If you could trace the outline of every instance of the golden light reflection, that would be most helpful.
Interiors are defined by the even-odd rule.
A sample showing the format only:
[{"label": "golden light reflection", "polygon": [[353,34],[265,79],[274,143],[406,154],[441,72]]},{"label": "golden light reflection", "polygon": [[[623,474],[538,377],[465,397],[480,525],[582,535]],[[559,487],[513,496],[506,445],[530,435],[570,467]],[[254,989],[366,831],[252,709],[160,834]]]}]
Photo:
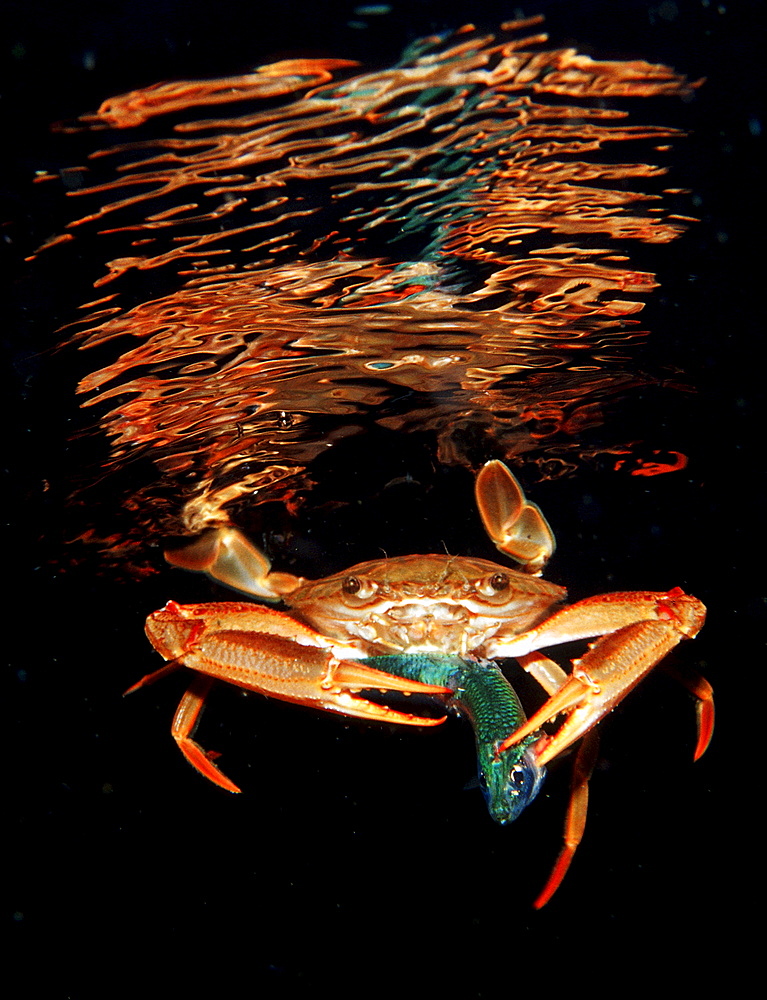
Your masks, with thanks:
[{"label": "golden light reflection", "polygon": [[[86,185],[69,193],[81,212],[50,246],[96,238],[112,256],[96,286],[105,291],[66,332],[82,350],[114,342],[114,359],[83,379],[80,388],[112,443],[106,473],[115,475],[139,458],[149,460],[157,480],[130,485],[121,502],[134,513],[134,525],[101,541],[105,549],[124,552],[153,534],[190,533],[237,518],[240,506],[294,500],[311,487],[311,462],[342,438],[376,424],[396,433],[416,430],[431,435],[440,462],[472,465],[464,444],[468,430],[485,441],[485,457],[527,456],[547,475],[559,474],[595,457],[586,432],[602,423],[604,406],[648,381],[632,367],[632,350],[643,337],[637,317],[656,278],[630,265],[633,245],[667,243],[680,235],[686,219],[669,213],[662,185],[663,165],[618,161],[617,146],[659,157],[675,130],[629,123],[625,99],[688,94],[696,86],[666,67],[637,62],[597,62],[570,49],[544,50],[537,19],[503,25],[498,37],[463,28],[452,37],[418,41],[392,68],[367,73],[348,60],[287,60],[239,77],[160,84],[112,98],[70,130],[136,129],[136,138],[92,153]],[[153,273],[150,293],[123,304],[125,281]],[[636,475],[682,467],[683,455],[663,461],[634,459]],[[631,447],[615,442],[615,463],[632,463]],[[229,117],[199,117],[225,109]],[[164,116],[168,132],[156,137]]]}]

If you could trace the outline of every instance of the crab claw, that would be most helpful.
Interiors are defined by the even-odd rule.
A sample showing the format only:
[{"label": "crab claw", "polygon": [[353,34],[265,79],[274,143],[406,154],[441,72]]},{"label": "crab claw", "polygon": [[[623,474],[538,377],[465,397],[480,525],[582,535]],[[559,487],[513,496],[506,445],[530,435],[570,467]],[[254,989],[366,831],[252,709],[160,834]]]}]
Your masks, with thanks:
[{"label": "crab claw", "polygon": [[496,459],[485,464],[477,476],[475,486],[476,502],[486,531],[498,549],[522,565],[523,570],[538,576],[556,548],[552,530],[538,507],[526,500],[523,492],[517,481],[505,464]]},{"label": "crab claw", "polygon": [[347,644],[333,642],[305,625],[271,609],[244,603],[216,603],[184,606],[171,601],[165,607],[149,616],[146,623],[146,634],[167,665],[141,679],[130,691],[150,683],[183,665],[199,673],[180,702],[172,727],[172,735],[189,762],[203,775],[231,793],[240,790],[214,765],[212,757],[193,738],[203,704],[212,683],[217,679],[282,700],[351,716],[404,725],[437,726],[446,718],[415,716],[366,699],[357,693],[365,689],[444,696],[452,693],[448,688],[381,672],[358,662],[359,650]]},{"label": "crab claw", "polygon": [[[561,714],[566,714],[566,720],[553,736],[542,738],[536,745],[536,762],[542,766],[560,754],[589,731],[635,687],[685,635],[694,635],[702,623],[705,612],[701,603],[679,591],[673,591],[666,595],[643,595],[656,597],[659,614],[665,613],[667,617],[633,622],[599,639],[580,660],[574,662],[574,669],[568,679],[528,722],[512,734],[499,746],[499,753],[515,744]],[[713,721],[713,706],[710,710],[698,714],[709,732],[699,738],[699,749],[703,740],[708,738]]]},{"label": "crab claw", "polygon": [[[171,601],[165,607],[149,616],[146,623],[146,633],[156,650],[175,667],[182,664],[205,675],[283,700],[347,714],[412,724],[435,725],[434,720],[404,714],[358,697],[356,692],[365,689],[443,695],[450,692],[443,687],[387,674],[358,662],[359,653],[354,647],[332,641],[304,625],[272,609],[244,603],[221,603],[181,605]],[[133,687],[152,682],[154,675],[150,675]]]}]

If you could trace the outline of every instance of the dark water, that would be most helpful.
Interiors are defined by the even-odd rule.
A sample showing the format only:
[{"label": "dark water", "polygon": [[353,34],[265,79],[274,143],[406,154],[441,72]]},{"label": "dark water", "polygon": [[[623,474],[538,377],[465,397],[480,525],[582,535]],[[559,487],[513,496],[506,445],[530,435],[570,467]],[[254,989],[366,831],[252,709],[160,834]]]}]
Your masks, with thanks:
[{"label": "dark water", "polygon": [[[662,62],[704,86],[671,94],[581,100],[589,110],[630,109],[627,122],[569,118],[582,141],[586,128],[619,130],[596,154],[560,134],[553,110],[579,106],[571,92],[535,94],[547,108],[538,131],[521,136],[491,107],[479,140],[477,111],[462,88],[428,95],[435,130],[391,137],[377,118],[354,154],[369,159],[339,167],[340,124],[328,114],[301,130],[299,164],[262,157],[261,176],[304,200],[300,226],[289,197],[272,207],[231,178],[206,218],[190,208],[201,253],[157,189],[179,173],[161,162],[151,183],[120,183],[148,168],[129,165],[162,149],[170,130],[154,118],[122,133],[47,132],[50,121],[71,122],[113,96],[166,80],[248,73],[252,66],[300,57],[354,59],[381,75],[416,38],[457,27],[470,17],[456,5],[395,6],[389,15],[351,15],[352,6],[276,5],[257,17],[234,2],[207,9],[135,8],[120,14],[19,13],[8,128],[18,153],[10,173],[9,267],[15,280],[14,396],[12,549],[22,540],[20,626],[9,626],[19,720],[11,736],[12,781],[19,791],[12,932],[57,996],[79,996],[158,959],[163,975],[193,982],[213,973],[226,996],[243,975],[259,991],[389,977],[467,984],[463,996],[494,996],[559,960],[570,980],[573,960],[629,970],[668,961],[679,977],[715,930],[746,932],[735,912],[758,856],[748,848],[750,790],[736,778],[748,765],[741,703],[753,672],[760,609],[753,532],[759,496],[752,473],[758,436],[755,268],[747,248],[757,155],[750,4],[734,12],[693,4],[541,4],[550,38],[541,51],[574,47],[596,59]],[[606,723],[585,841],[559,895],[538,915],[529,909],[557,851],[566,791],[566,767],[551,775],[546,793],[512,829],[495,827],[475,790],[462,790],[474,771],[471,735],[457,720],[437,731],[406,733],[341,721],[231,690],[215,692],[201,730],[246,792],[235,799],[206,784],[180,759],[167,730],[183,682],[171,680],[123,701],[119,692],[156,665],[142,633],[142,618],[171,597],[188,602],[224,596],[202,580],[164,568],[161,540],[229,517],[266,543],[281,567],[316,576],[377,555],[446,550],[494,557],[473,512],[470,471],[491,455],[509,458],[554,525],[560,547],[547,575],[577,597],[606,590],[682,587],[709,605],[710,621],[696,643],[680,646],[676,660],[705,672],[717,691],[719,715],[713,746],[693,767],[694,716],[688,696],[663,676],[652,678]],[[209,188],[214,132],[238,135],[222,154],[228,169],[258,124],[236,125],[228,105],[215,111],[225,123],[181,154],[203,158],[203,182],[184,179],[192,204]],[[34,171],[58,173],[74,192],[93,183],[76,169],[90,152],[139,139],[145,144],[92,162],[103,192],[64,199],[60,180],[28,185]],[[104,215],[71,230],[75,240],[22,260],[89,211],[139,193],[102,235]],[[516,12],[483,3],[470,16],[486,32]],[[524,141],[507,177],[495,166],[497,149]],[[285,96],[264,97],[257,110],[282,121]],[[179,247],[195,272],[176,281]],[[405,234],[398,206],[403,191],[412,202]],[[157,262],[140,270],[124,263],[132,252]],[[662,178],[626,165],[668,166]],[[52,351],[64,338],[89,349]],[[370,166],[378,142],[383,166]]]}]

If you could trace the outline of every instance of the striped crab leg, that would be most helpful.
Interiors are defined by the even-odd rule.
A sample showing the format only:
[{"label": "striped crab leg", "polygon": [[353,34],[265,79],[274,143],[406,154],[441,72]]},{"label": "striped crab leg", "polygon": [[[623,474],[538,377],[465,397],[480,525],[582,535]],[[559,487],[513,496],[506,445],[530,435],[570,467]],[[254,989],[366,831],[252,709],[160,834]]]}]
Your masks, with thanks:
[{"label": "striped crab leg", "polygon": [[358,692],[363,689],[445,695],[445,687],[386,674],[358,662],[362,654],[352,646],[332,641],[280,612],[248,603],[214,603],[183,606],[172,601],[147,619],[146,631],[151,643],[167,662],[165,666],[141,679],[129,691],[136,690],[185,665],[198,673],[180,702],[172,726],[172,735],[187,760],[206,777],[231,793],[241,791],[213,762],[214,754],[207,752],[192,738],[207,694],[216,679],[283,700],[341,714],[397,724],[429,726],[439,725],[444,719],[407,714],[359,697]]}]

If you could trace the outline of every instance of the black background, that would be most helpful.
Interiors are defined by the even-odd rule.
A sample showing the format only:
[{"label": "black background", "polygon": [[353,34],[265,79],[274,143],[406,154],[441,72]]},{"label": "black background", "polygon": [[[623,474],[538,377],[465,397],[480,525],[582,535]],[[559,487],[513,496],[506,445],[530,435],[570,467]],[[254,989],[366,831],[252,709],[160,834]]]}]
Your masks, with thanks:
[{"label": "black background", "polygon": [[[621,989],[657,979],[689,990],[726,962],[732,992],[749,963],[753,938],[744,909],[761,891],[753,805],[761,797],[749,745],[764,712],[758,699],[764,661],[760,589],[761,331],[757,307],[760,202],[757,73],[761,52],[756,4],[544,2],[524,8],[524,14],[544,12],[553,44],[572,44],[596,57],[646,58],[708,80],[693,102],[664,117],[694,132],[680,147],[677,177],[693,190],[700,223],[683,240],[652,257],[664,285],[645,312],[655,362],[682,366],[698,389],[662,411],[647,406],[647,438],[691,455],[685,472],[643,480],[601,475],[550,484],[539,500],[556,528],[561,547],[548,575],[578,596],[606,589],[683,587],[709,605],[710,620],[697,642],[680,648],[680,659],[703,669],[718,691],[718,727],[709,754],[692,766],[693,716],[689,697],[663,676],[650,679],[606,725],[585,841],[559,895],[539,914],[529,908],[558,848],[567,774],[553,774],[540,801],[510,830],[493,825],[476,791],[462,791],[473,770],[471,735],[458,721],[429,733],[381,730],[223,689],[210,701],[202,742],[225,753],[225,769],[246,791],[234,798],[207,784],[183,762],[167,732],[183,680],[171,680],[123,701],[120,691],[157,664],[142,634],[142,618],[171,597],[188,602],[210,598],[206,582],[168,572],[144,582],[113,581],[94,561],[64,570],[62,497],[82,469],[83,449],[69,435],[86,424],[74,400],[74,384],[92,360],[51,354],[56,329],[85,297],[94,262],[82,261],[83,280],[24,265],[22,258],[70,217],[62,198],[30,189],[31,172],[66,162],[68,139],[49,135],[48,124],[95,108],[107,96],[164,79],[232,74],[291,55],[337,56],[385,66],[414,38],[472,20],[489,28],[519,12],[506,3],[396,2],[387,17],[354,17],[352,3],[167,3],[8,4],[3,111],[6,257],[15,306],[5,325],[13,379],[7,494],[10,500],[8,551],[18,557],[4,629],[15,706],[8,723],[5,775],[14,800],[9,929],[22,975],[50,998],[143,993],[306,995],[318,985],[355,994],[387,985],[408,995],[422,985],[448,995],[492,997],[529,989]],[[429,517],[420,509],[391,510],[385,530],[403,546],[438,549],[472,518],[469,480],[455,476],[456,507]],[[372,538],[360,537],[354,560],[376,556],[382,522],[376,516]],[[418,459],[405,453],[391,467],[396,476]]]}]

